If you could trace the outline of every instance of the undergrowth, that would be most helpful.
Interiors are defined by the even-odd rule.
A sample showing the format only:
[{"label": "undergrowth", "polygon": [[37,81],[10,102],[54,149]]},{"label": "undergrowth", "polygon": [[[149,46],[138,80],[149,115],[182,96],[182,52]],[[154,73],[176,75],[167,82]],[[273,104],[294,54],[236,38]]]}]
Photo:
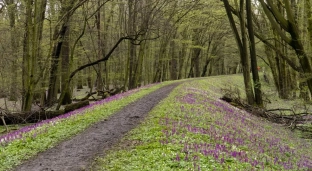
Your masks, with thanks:
[{"label": "undergrowth", "polygon": [[164,82],[156,85],[144,87],[136,90],[113,96],[106,100],[92,104],[86,107],[50,120],[48,120],[23,128],[19,130],[0,137],[0,171],[7,170],[21,163],[22,161],[30,158],[38,153],[54,146],[60,142],[73,136],[84,130],[91,125],[108,117],[128,104],[162,87],[173,82]]},{"label": "undergrowth", "polygon": [[164,171],[168,170],[305,170],[312,169],[312,151],[306,149],[311,149],[312,145],[311,141],[306,141],[297,137],[291,132],[278,125],[268,122],[236,108],[218,99],[221,97],[219,86],[224,85],[217,76],[206,80],[196,81],[182,84],[177,88],[163,101],[155,108],[151,111],[146,119],[140,126],[133,130],[112,150],[104,157],[96,159],[92,170],[108,170],[117,171],[136,170],[141,171],[160,170]]}]

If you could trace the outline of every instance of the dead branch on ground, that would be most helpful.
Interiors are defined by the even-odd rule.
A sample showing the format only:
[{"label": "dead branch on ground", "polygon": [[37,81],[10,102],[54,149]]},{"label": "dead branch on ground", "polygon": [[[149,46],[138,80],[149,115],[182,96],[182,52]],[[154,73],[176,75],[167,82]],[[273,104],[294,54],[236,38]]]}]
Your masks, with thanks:
[{"label": "dead branch on ground", "polygon": [[[312,138],[312,132],[312,128],[308,128],[304,125],[312,124],[312,113],[308,112],[308,110],[306,106],[304,112],[298,112],[293,109],[289,108],[290,109],[287,108],[267,109],[254,106],[248,104],[243,100],[237,94],[233,89],[221,89],[224,94],[221,100],[225,101],[236,107],[246,111],[256,116],[263,118],[272,122],[275,123],[281,124],[286,126],[292,130],[297,129],[304,132],[311,134],[310,138]],[[291,114],[287,114],[284,112],[291,112]]]}]

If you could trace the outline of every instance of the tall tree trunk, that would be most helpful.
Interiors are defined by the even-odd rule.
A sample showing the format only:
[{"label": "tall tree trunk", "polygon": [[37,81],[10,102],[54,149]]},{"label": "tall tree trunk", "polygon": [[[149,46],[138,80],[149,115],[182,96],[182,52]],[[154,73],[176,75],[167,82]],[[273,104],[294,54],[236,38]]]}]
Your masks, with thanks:
[{"label": "tall tree trunk", "polygon": [[[173,80],[177,80],[178,78],[178,62],[177,58],[178,58],[176,54],[176,45],[175,41],[171,41],[170,44],[171,59],[170,60],[170,79]],[[176,37],[176,33],[175,32],[174,37]]]},{"label": "tall tree trunk", "polygon": [[269,47],[266,44],[265,47],[265,51],[269,64],[270,69],[272,74],[275,86],[278,92],[280,92],[279,89],[280,88],[279,83],[279,77],[277,64],[275,59],[273,50]]},{"label": "tall tree trunk", "polygon": [[[98,51],[98,59],[101,59],[103,55],[104,52],[102,51],[106,48],[103,47],[102,39],[102,36],[101,31],[102,33],[101,26],[101,11],[100,4],[101,6],[100,0],[98,0],[98,9],[99,7],[97,14],[95,15],[96,17],[96,25],[97,31]],[[96,78],[97,84],[96,82],[97,89],[102,91],[104,86],[103,84],[102,71],[103,69],[102,65],[104,64],[99,63],[98,65],[97,80]],[[104,10],[103,18],[105,19],[105,12]]]},{"label": "tall tree trunk", "polygon": [[251,67],[253,78],[254,87],[255,99],[255,103],[259,106],[263,106],[262,94],[261,89],[261,85],[260,81],[257,67],[258,67],[257,63],[256,52],[254,36],[253,25],[252,17],[251,0],[246,0],[246,9],[248,32],[250,43],[250,53],[251,63]]},{"label": "tall tree trunk", "polygon": [[52,57],[50,73],[48,90],[47,103],[48,106],[50,106],[54,104],[57,100],[57,93],[58,89],[57,84],[57,78],[59,67],[59,63],[61,51],[61,49],[63,45],[65,34],[67,30],[67,22],[62,25],[60,30],[59,32],[57,28],[55,31],[55,35],[54,40],[56,41],[53,48],[52,55],[51,54]]},{"label": "tall tree trunk", "polygon": [[[310,58],[307,53],[303,45],[302,39],[300,36],[299,28],[293,11],[294,11],[291,7],[290,2],[287,0],[283,0],[283,7],[285,10],[287,15],[283,15],[279,12],[278,7],[271,1],[273,0],[266,0],[266,2],[263,1],[265,0],[259,0],[267,17],[274,28],[285,42],[293,48],[296,53],[297,56],[302,69],[305,74],[306,75],[303,75],[307,81],[307,85],[310,91],[310,95],[312,92],[312,79],[310,75],[312,72],[312,68],[310,60]],[[282,31],[285,31],[290,34],[291,37],[289,37]]]},{"label": "tall tree trunk", "polygon": [[18,74],[17,69],[18,51],[14,50],[15,49],[18,47],[18,38],[16,35],[17,33],[15,24],[16,22],[16,5],[13,0],[5,0],[6,4],[7,4],[9,20],[10,22],[10,29],[11,45],[12,53],[11,51],[12,56],[11,75],[12,73],[11,78],[9,100],[13,101],[17,101],[17,80]]},{"label": "tall tree trunk", "polygon": [[246,30],[246,24],[244,8],[244,0],[240,0],[240,15],[239,19],[240,21],[240,25],[242,41],[242,48],[241,59],[243,71],[246,95],[248,103],[252,105],[254,104],[254,96],[251,83],[250,68],[249,60],[248,55],[247,35]]},{"label": "tall tree trunk", "polygon": [[211,56],[209,54],[211,46],[211,41],[209,41],[208,44],[207,53],[204,66],[203,67],[202,74],[201,72],[201,77],[205,77],[208,67],[209,63],[211,59],[209,57]]},{"label": "tall tree trunk", "polygon": [[[129,78],[128,88],[131,89],[135,88],[135,69],[137,64],[136,53],[136,47],[130,40],[129,43],[129,72],[128,70]],[[137,13],[136,9],[137,5],[137,0],[128,0],[128,8],[129,12],[128,27],[129,33],[130,35],[134,35],[136,30],[136,19]]]},{"label": "tall tree trunk", "polygon": [[53,39],[54,43],[51,56],[51,62],[50,73],[48,89],[47,104],[45,105],[49,106],[53,105],[57,100],[57,90],[58,92],[57,83],[57,77],[59,69],[59,65],[61,50],[64,40],[68,25],[69,20],[72,14],[72,13],[68,12],[74,7],[75,3],[76,0],[70,0],[72,1],[67,1],[63,2],[61,9],[60,16],[59,21],[60,19],[60,27],[57,26],[55,27]]},{"label": "tall tree trunk", "polygon": [[70,37],[69,38],[70,32],[70,27],[69,23],[68,23],[66,32],[64,36],[64,41],[61,50],[61,73],[61,92],[64,93],[64,97],[61,99],[59,100],[63,100],[61,102],[62,105],[70,104],[72,102],[71,97],[71,92],[67,85],[69,73],[71,68],[70,62],[70,49],[69,45]]},{"label": "tall tree trunk", "polygon": [[242,67],[243,71],[245,90],[247,99],[247,101],[250,105],[254,104],[254,96],[251,83],[250,71],[250,67],[248,57],[247,46],[246,33],[246,29],[245,25],[246,25],[245,19],[244,6],[244,1],[240,0],[240,12],[239,17],[241,32],[242,39],[241,40],[234,20],[231,11],[231,7],[229,4],[228,0],[223,0],[227,15],[229,19],[230,23],[232,29],[239,49],[241,60]]},{"label": "tall tree trunk", "polygon": [[[183,76],[183,70],[182,70],[184,67],[183,68],[187,54],[187,45],[184,43],[182,43],[182,46],[180,51],[179,52],[179,66],[178,75],[178,79],[182,79],[183,78],[182,74]],[[187,33],[188,29],[186,28],[182,31],[181,35],[182,33],[182,38],[185,39],[187,39]]]},{"label": "tall tree trunk", "polygon": [[200,62],[200,55],[202,50],[200,48],[197,48],[193,49],[193,58],[192,58],[194,65],[194,72],[193,70],[194,74],[194,77],[200,77],[200,64],[199,66]]},{"label": "tall tree trunk", "polygon": [[42,71],[38,76],[37,69],[37,59],[40,55],[41,44],[43,27],[43,23],[45,16],[45,12],[47,1],[43,0],[39,2],[37,0],[33,1],[34,0],[29,0],[26,4],[26,14],[25,31],[23,49],[23,94],[22,107],[22,111],[30,111],[32,106],[34,91],[37,84],[42,75]]},{"label": "tall tree trunk", "polygon": [[141,86],[142,78],[142,74],[144,58],[146,46],[146,41],[145,41],[141,43],[140,46],[139,50],[138,59],[135,72],[136,73],[135,80],[135,87],[139,87]]}]

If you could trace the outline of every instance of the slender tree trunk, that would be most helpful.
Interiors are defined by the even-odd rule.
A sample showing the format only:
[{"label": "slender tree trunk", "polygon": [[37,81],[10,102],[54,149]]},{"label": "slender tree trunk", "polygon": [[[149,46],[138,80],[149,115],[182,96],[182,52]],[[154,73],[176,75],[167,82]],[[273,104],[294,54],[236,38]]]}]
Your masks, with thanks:
[{"label": "slender tree trunk", "polygon": [[210,62],[210,59],[206,59],[205,63],[203,67],[203,71],[202,72],[201,77],[205,77],[207,72],[208,66]]},{"label": "slender tree trunk", "polygon": [[[98,59],[101,59],[103,55],[104,52],[103,51],[104,47],[101,45],[103,45],[102,40],[102,36],[101,31],[102,33],[101,26],[101,8],[99,8],[101,4],[100,5],[100,0],[98,0],[98,9],[99,7],[97,14],[95,15],[96,17],[96,25],[97,31],[98,51]],[[102,72],[103,68],[102,65],[104,64],[99,63],[98,65],[97,80],[96,78],[97,84],[96,82],[97,89],[102,91],[104,86],[103,83]],[[105,10],[104,13],[104,17],[103,17],[105,20]]]},{"label": "slender tree trunk", "polygon": [[[170,60],[170,79],[173,80],[177,80],[178,78],[178,62],[176,52],[176,43],[173,41],[171,41],[170,44],[171,59]],[[176,35],[175,33],[175,35],[174,38]]]},{"label": "slender tree trunk", "polygon": [[246,24],[244,8],[244,0],[240,0],[240,16],[242,16],[238,19],[240,19],[240,24],[242,40],[242,48],[241,59],[243,71],[245,87],[246,91],[247,100],[249,104],[253,105],[254,103],[254,96],[251,83],[250,68],[249,60],[248,55],[247,35],[246,30]]},{"label": "slender tree trunk", "polygon": [[145,41],[140,44],[140,45],[138,57],[138,61],[136,66],[137,66],[135,74],[136,75],[135,80],[135,87],[139,87],[141,86],[142,78],[143,65],[145,52],[146,46],[146,41]]},{"label": "slender tree trunk", "polygon": [[30,84],[29,78],[30,58],[30,42],[31,44],[30,35],[32,22],[31,18],[32,14],[32,5],[33,1],[27,1],[26,6],[26,12],[25,19],[26,17],[25,24],[25,30],[23,44],[23,79],[22,77],[23,83],[22,103],[22,111],[30,111],[31,107],[31,103],[29,103],[30,100],[31,102],[29,90]]},{"label": "slender tree trunk", "polygon": [[254,87],[255,99],[255,103],[259,106],[263,106],[262,94],[261,89],[261,85],[260,81],[257,67],[258,67],[257,63],[256,52],[255,44],[253,27],[252,14],[251,4],[251,0],[246,0],[246,8],[248,32],[250,43],[250,53],[251,63],[251,67],[253,78]]},{"label": "slender tree trunk", "polygon": [[183,71],[185,60],[187,54],[185,53],[187,53],[186,48],[186,44],[182,44],[182,48],[179,53],[179,68],[178,75],[178,79],[182,79],[183,77]]},{"label": "slender tree trunk", "polygon": [[193,69],[194,75],[192,76],[196,77],[200,77],[200,64],[199,66],[200,62],[200,58],[201,50],[200,48],[196,48],[194,49],[193,50],[193,60],[192,58],[194,65],[193,64],[194,68],[194,71]]},{"label": "slender tree trunk", "polygon": [[[129,73],[128,71],[129,77],[128,77],[129,79],[128,88],[131,89],[135,88],[135,70],[137,66],[136,51],[136,47],[130,40],[129,42]],[[137,1],[135,0],[128,0],[128,8],[129,12],[128,27],[129,33],[130,35],[134,35],[136,30],[136,22],[137,10],[136,12]]]},{"label": "slender tree trunk", "polygon": [[[266,15],[269,19],[272,25],[277,31],[278,33],[284,41],[294,49],[299,60],[302,70],[306,74],[302,76],[307,80],[307,85],[310,91],[310,95],[312,92],[312,79],[309,75],[311,74],[312,70],[310,59],[303,45],[302,39],[300,36],[299,28],[297,24],[295,16],[293,11],[294,11],[291,7],[290,2],[287,0],[283,0],[283,7],[285,10],[287,15],[282,15],[277,9],[279,8],[271,1],[273,0],[266,0],[267,2],[266,4],[263,0],[259,0],[263,8]],[[291,37],[291,38],[282,31],[282,29],[288,33]],[[287,19],[283,18],[287,16]]]},{"label": "slender tree trunk", "polygon": [[17,67],[18,51],[14,50],[15,49],[18,47],[18,37],[16,37],[17,32],[16,29],[15,22],[16,24],[16,5],[13,0],[7,0],[4,2],[6,2],[8,10],[8,14],[10,22],[10,29],[11,45],[12,53],[11,51],[12,57],[11,74],[11,80],[9,96],[9,100],[13,101],[17,101],[17,89],[18,81],[17,83],[18,72]]},{"label": "slender tree trunk", "polygon": [[202,74],[201,72],[201,77],[205,77],[205,76],[207,72],[208,66],[211,59],[209,57],[211,56],[209,54],[211,46],[211,41],[209,41],[208,44],[207,53],[204,66],[203,67]]},{"label": "slender tree trunk", "polygon": [[309,39],[310,47],[312,47],[312,11],[311,0],[305,0],[304,2],[305,8],[304,8],[306,12],[306,16],[308,23],[308,27]]},{"label": "slender tree trunk", "polygon": [[239,17],[241,32],[242,39],[240,39],[239,34],[237,29],[231,12],[231,8],[229,4],[228,0],[223,0],[227,15],[229,19],[231,27],[234,33],[235,39],[237,43],[239,49],[241,60],[242,67],[243,71],[245,90],[247,99],[247,101],[250,105],[254,104],[254,96],[251,83],[250,71],[250,67],[248,57],[247,47],[246,32],[246,27],[244,8],[244,1],[240,0],[240,12]]},{"label": "slender tree trunk", "polygon": [[275,59],[273,50],[270,47],[266,46],[265,47],[265,52],[270,66],[268,67],[270,67],[274,82],[276,88],[279,93],[280,93],[279,87],[280,89],[279,82],[279,77],[277,64]]},{"label": "slender tree trunk", "polygon": [[[187,55],[187,45],[184,43],[182,43],[182,47],[179,53],[179,64],[178,79],[182,79],[183,77],[182,78],[183,73],[183,69],[182,71],[185,61],[185,59]],[[183,39],[187,39],[187,29],[184,29],[182,33],[182,37]]]}]

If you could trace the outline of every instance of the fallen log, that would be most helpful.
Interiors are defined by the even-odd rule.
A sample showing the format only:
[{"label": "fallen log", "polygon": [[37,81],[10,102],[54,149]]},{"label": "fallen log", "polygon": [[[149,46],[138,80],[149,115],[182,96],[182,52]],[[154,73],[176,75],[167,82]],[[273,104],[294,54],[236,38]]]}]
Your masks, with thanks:
[{"label": "fallen log", "polygon": [[46,111],[41,111],[43,110],[38,111],[24,112],[12,112],[6,111],[5,115],[0,115],[1,116],[3,116],[3,118],[1,118],[2,122],[1,121],[0,125],[4,125],[4,124],[8,125],[12,124],[31,123],[35,123],[44,120],[53,118],[61,115],[74,110],[78,109],[87,105],[89,105],[89,101],[87,100],[85,101],[83,101],[71,104],[65,106],[64,110]]},{"label": "fallen log", "polygon": [[73,104],[66,105],[64,109],[65,113],[72,111],[85,106],[89,105],[89,100],[84,100],[86,101],[82,101],[75,103],[71,103]]},{"label": "fallen log", "polygon": [[[305,112],[301,113],[296,113],[294,110],[290,109],[279,109],[281,108],[275,109],[271,109],[269,110],[250,105],[244,102],[240,99],[232,96],[228,94],[226,94],[221,98],[220,99],[227,102],[232,105],[248,112],[256,116],[261,117],[267,119],[267,120],[275,123],[282,124],[288,127],[292,130],[297,129],[310,134],[311,138],[312,136],[312,129],[305,129],[301,126],[298,125],[303,124],[310,124],[308,123],[312,121],[312,113]],[[290,111],[294,114],[288,114],[290,115],[285,114],[281,114],[275,113],[277,111]]]},{"label": "fallen log", "polygon": [[[50,119],[56,117],[65,113],[64,110],[59,110],[57,111],[40,111],[22,112],[17,112],[7,113],[4,117],[4,119],[7,125],[13,124],[30,123],[34,123],[38,122],[42,120]],[[1,122],[0,124],[3,125]]]}]

